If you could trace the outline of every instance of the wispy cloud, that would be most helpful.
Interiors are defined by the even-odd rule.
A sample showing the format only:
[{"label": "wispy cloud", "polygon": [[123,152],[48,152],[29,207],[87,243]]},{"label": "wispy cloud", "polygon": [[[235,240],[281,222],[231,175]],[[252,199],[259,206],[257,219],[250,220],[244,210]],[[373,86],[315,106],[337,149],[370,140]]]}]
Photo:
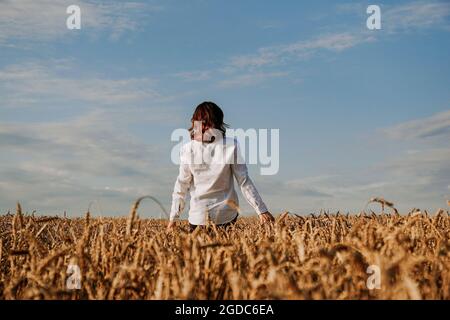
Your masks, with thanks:
[{"label": "wispy cloud", "polygon": [[[166,202],[174,169],[169,160],[168,140],[159,142],[151,139],[150,145],[145,134],[138,134],[133,130],[135,126],[170,126],[178,123],[177,106],[173,96],[159,94],[155,82],[152,78],[123,78],[113,79],[86,72],[81,76],[76,72],[76,61],[54,60],[45,62],[31,62],[8,66],[0,70],[0,108],[6,114],[15,114],[23,108],[36,114],[42,114],[51,120],[28,119],[24,121],[0,121],[0,150],[8,150],[8,156],[3,158],[0,167],[0,202],[3,210],[18,200],[23,201],[24,206],[53,211],[69,208],[76,214],[83,212],[89,202],[95,199],[102,200],[104,209],[111,214],[125,211],[131,199],[144,194],[152,194]],[[51,116],[56,111],[57,117]]]},{"label": "wispy cloud", "polygon": [[[341,52],[359,45],[370,42],[375,41],[380,34],[380,32],[376,34],[365,29],[351,27],[349,31],[324,34],[311,39],[301,40],[291,43],[259,48],[256,53],[252,54],[235,56],[230,59],[229,66],[233,68],[252,68],[276,65],[296,59],[302,59],[310,57],[322,51]],[[408,4],[382,6],[382,21],[383,29],[387,29],[390,33],[436,27],[449,29],[450,3],[446,2],[426,2],[422,1]],[[359,16],[366,17],[365,12],[365,7],[360,4],[342,4],[338,6],[338,12],[353,12]]]},{"label": "wispy cloud", "polygon": [[218,68],[211,70],[199,72],[184,72],[177,75],[183,79],[191,81],[196,80],[205,80],[210,78],[214,74],[220,75],[217,85],[222,88],[238,87],[245,86],[252,86],[260,84],[268,80],[288,76],[290,72],[284,71],[266,71],[265,68],[269,67],[278,67],[298,59],[304,59],[312,56],[321,51],[341,52],[362,43],[372,41],[373,37],[369,34],[354,34],[346,32],[342,33],[330,34],[323,35],[307,40],[303,40],[289,44],[272,46],[259,48],[256,53],[252,54],[233,56],[223,65]]},{"label": "wispy cloud", "polygon": [[[28,123],[24,126],[19,123],[2,123],[0,133],[2,147],[8,147],[9,152],[26,152],[40,159],[51,160],[57,163],[62,159],[61,165],[76,169],[84,168],[80,171],[96,174],[120,174],[122,160],[129,162],[129,167],[139,171],[139,163],[145,163],[150,160],[145,154],[151,151],[146,145],[139,143],[137,139],[125,131],[126,123],[113,122],[107,112],[95,111],[67,121],[36,123]],[[111,164],[105,166],[105,162]],[[102,161],[98,161],[100,157]]]},{"label": "wispy cloud", "polygon": [[223,88],[238,87],[249,86],[258,84],[263,82],[269,79],[284,77],[288,75],[288,72],[255,72],[253,73],[241,74],[222,80],[218,84],[218,86]]},{"label": "wispy cloud", "polygon": [[[448,30],[450,21],[448,19],[450,15],[450,3],[447,1],[412,1],[406,3],[398,4],[382,3],[378,3],[381,9],[382,30],[386,30],[390,32],[402,32],[414,30],[435,28]],[[367,17],[366,10],[368,5],[363,3],[341,3],[336,6],[336,12],[340,14],[347,14],[355,16],[359,19]]]},{"label": "wispy cloud", "polygon": [[448,189],[450,178],[450,150],[446,148],[421,149],[413,154],[405,152],[389,157],[385,161],[370,166],[355,168],[351,170],[337,170],[337,174],[331,175],[324,179],[318,179],[313,182],[306,182],[316,177],[310,177],[285,181],[273,182],[269,186],[276,185],[276,189],[272,187],[267,188],[265,182],[260,182],[264,194],[268,195],[279,206],[277,210],[289,210],[300,212],[305,209],[315,211],[324,208],[332,210],[348,210],[352,212],[357,212],[363,209],[368,200],[373,197],[382,197],[395,203],[396,207],[404,213],[415,207],[430,210],[434,210],[445,205],[450,194]]},{"label": "wispy cloud", "polygon": [[174,76],[185,81],[193,82],[196,81],[202,81],[210,79],[212,71],[207,70],[205,71],[198,71],[180,72],[173,75]]},{"label": "wispy cloud", "polygon": [[372,37],[368,35],[362,35],[347,33],[326,34],[309,40],[303,40],[293,43],[282,45],[259,48],[256,54],[244,55],[233,57],[230,62],[230,66],[238,68],[253,67],[260,67],[268,65],[274,65],[295,58],[306,58],[322,50],[337,52],[353,47],[361,43],[371,41]]},{"label": "wispy cloud", "polygon": [[47,210],[70,208],[74,210],[83,210],[91,200],[102,199],[105,209],[109,209],[112,214],[125,209],[130,201],[140,195],[151,194],[165,200],[174,167],[165,165],[164,157],[168,155],[159,144],[149,145],[128,132],[126,124],[110,120],[108,113],[96,111],[67,121],[23,124],[19,123],[0,123],[0,148],[9,152],[0,166],[0,174],[2,178],[0,202],[5,205],[17,200],[25,201],[26,206]]},{"label": "wispy cloud", "polygon": [[[379,40],[384,36],[412,30],[418,30],[430,28],[439,28],[450,30],[448,18],[450,14],[450,4],[446,2],[427,2],[421,1],[408,4],[388,5],[382,5],[382,30],[376,33],[365,29],[365,23],[361,23],[356,27],[350,27],[345,31],[330,32],[307,39],[303,39],[289,43],[260,47],[253,53],[233,55],[218,68],[209,70],[181,72],[176,76],[186,81],[197,81],[208,80],[216,74],[220,76],[219,86],[223,88],[245,85],[256,85],[272,78],[287,75],[282,71],[267,71],[268,68],[281,68],[300,60],[311,58],[323,52],[336,54],[366,43],[370,43]],[[337,12],[357,15],[359,19],[364,22],[367,17],[366,8],[363,4],[337,4]]]},{"label": "wispy cloud", "polygon": [[[67,13],[65,8],[75,3],[67,0],[23,0],[19,1],[13,0],[2,0],[0,4],[0,44],[8,45],[12,43],[16,45],[18,41],[37,42],[60,39],[78,33],[69,31],[66,26]],[[88,30],[92,36],[100,32],[106,32],[111,39],[116,39],[126,32],[138,30],[140,26],[146,19],[151,12],[162,10],[161,6],[138,2],[84,0],[75,2],[81,8],[82,30]]]},{"label": "wispy cloud", "polygon": [[42,105],[59,107],[67,102],[80,102],[98,106],[124,106],[133,104],[146,103],[146,101],[162,101],[166,99],[155,88],[156,80],[149,78],[129,78],[119,79],[103,78],[94,74],[81,76],[75,74],[76,69],[67,60],[53,60],[45,63],[39,62],[31,62],[8,66],[0,70],[0,93],[3,99],[0,103],[1,107],[30,107]]},{"label": "wispy cloud", "polygon": [[450,23],[449,19],[450,15],[450,2],[432,1],[419,1],[416,2],[392,6],[387,5],[385,12],[382,13],[383,28],[391,32],[398,32],[430,28],[444,28],[449,30]]},{"label": "wispy cloud", "polygon": [[435,114],[427,118],[415,120],[399,124],[390,128],[385,129],[384,132],[388,137],[398,139],[407,139],[409,140],[435,137],[439,138],[443,138],[450,142],[450,110]]},{"label": "wispy cloud", "polygon": [[[258,178],[256,181],[266,195],[280,206],[276,210],[289,210],[302,213],[306,210],[316,211],[322,208],[328,208],[332,210],[344,210],[357,211],[362,210],[369,199],[376,196],[383,197],[393,202],[404,213],[414,207],[418,207],[422,209],[433,210],[446,205],[446,201],[450,195],[449,191],[450,171],[450,150],[449,146],[450,136],[448,120],[449,112],[447,111],[429,117],[399,124],[382,130],[385,134],[382,144],[378,147],[373,145],[372,153],[383,152],[388,139],[407,139],[415,150],[397,148],[397,152],[387,155],[382,161],[346,169],[342,168],[332,172],[325,170],[319,175],[281,180],[275,178],[270,181]],[[373,134],[378,135],[378,131]]]}]

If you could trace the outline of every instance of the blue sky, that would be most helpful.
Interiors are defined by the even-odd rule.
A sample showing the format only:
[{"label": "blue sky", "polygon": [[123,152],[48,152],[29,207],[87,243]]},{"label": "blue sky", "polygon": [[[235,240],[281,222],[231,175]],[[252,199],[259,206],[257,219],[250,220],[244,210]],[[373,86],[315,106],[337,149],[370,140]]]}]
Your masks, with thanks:
[{"label": "blue sky", "polygon": [[[193,109],[200,101],[213,100],[224,109],[226,121],[234,128],[280,128],[280,172],[274,176],[260,176],[257,164],[249,169],[269,208],[275,213],[287,210],[298,213],[308,213],[321,209],[359,211],[370,197],[381,196],[393,201],[403,212],[414,207],[432,210],[445,206],[450,193],[450,60],[450,4],[445,1],[342,2],[330,1],[79,1],[0,1],[0,212],[13,209],[18,199],[26,210],[54,214],[65,210],[71,215],[80,215],[95,200],[94,213],[108,215],[126,214],[133,199],[146,194],[154,195],[168,207],[177,168],[170,160],[170,150],[176,144],[169,139],[174,129],[188,126]],[[75,3],[81,7],[82,30],[67,30],[65,7]],[[381,6],[382,30],[368,30],[366,8],[370,3]],[[153,203],[143,203],[141,216],[158,216],[159,210]],[[243,212],[251,213],[250,207],[241,199]]]}]

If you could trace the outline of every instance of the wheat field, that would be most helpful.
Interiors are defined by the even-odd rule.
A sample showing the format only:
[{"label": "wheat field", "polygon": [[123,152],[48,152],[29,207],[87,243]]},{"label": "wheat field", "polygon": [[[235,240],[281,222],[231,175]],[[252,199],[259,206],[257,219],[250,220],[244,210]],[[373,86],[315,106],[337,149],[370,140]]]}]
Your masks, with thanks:
[{"label": "wheat field", "polygon": [[[19,204],[16,214],[0,215],[0,299],[199,299],[229,300],[244,299],[450,299],[450,221],[448,211],[440,210],[432,215],[415,210],[407,214],[389,213],[329,214],[324,212],[316,215],[302,216],[286,213],[279,216],[273,226],[261,225],[256,218],[240,218],[235,226],[226,232],[212,227],[206,230],[197,230],[191,235],[186,222],[180,222],[173,233],[166,232],[166,221],[140,219],[136,213],[138,202],[126,218],[93,218],[88,212],[84,218],[47,217],[23,214]],[[71,273],[69,265],[77,265],[81,276],[79,289],[70,289],[67,283]],[[379,287],[369,289],[370,266],[378,266],[380,273]]]}]

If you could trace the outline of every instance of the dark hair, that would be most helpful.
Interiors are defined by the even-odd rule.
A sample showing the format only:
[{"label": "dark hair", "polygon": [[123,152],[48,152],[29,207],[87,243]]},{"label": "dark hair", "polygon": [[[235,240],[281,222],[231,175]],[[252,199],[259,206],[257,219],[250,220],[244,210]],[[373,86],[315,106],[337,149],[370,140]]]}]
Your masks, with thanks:
[{"label": "dark hair", "polygon": [[193,114],[191,121],[191,126],[189,130],[192,140],[194,137],[194,121],[201,121],[205,127],[220,130],[225,138],[226,129],[228,126],[224,121],[224,114],[220,107],[213,102],[207,101],[198,105]]}]

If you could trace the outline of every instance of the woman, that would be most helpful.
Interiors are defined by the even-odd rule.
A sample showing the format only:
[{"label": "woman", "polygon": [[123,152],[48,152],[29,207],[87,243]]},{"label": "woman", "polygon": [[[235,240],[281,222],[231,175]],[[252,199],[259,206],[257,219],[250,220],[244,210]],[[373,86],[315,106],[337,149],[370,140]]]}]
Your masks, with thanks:
[{"label": "woman", "polygon": [[248,174],[247,166],[242,159],[237,141],[225,137],[227,125],[223,122],[224,116],[223,112],[214,102],[203,102],[196,109],[191,120],[192,124],[190,129],[191,141],[183,146],[180,153],[181,157],[179,174],[175,183],[172,201],[168,230],[172,230],[175,224],[175,220],[184,209],[187,192],[190,191],[190,198],[189,220],[191,232],[199,226],[213,223],[218,226],[223,227],[230,226],[236,222],[239,212],[238,197],[235,190],[233,177],[235,178],[245,198],[257,213],[262,223],[275,221],[273,217],[266,207]]}]

